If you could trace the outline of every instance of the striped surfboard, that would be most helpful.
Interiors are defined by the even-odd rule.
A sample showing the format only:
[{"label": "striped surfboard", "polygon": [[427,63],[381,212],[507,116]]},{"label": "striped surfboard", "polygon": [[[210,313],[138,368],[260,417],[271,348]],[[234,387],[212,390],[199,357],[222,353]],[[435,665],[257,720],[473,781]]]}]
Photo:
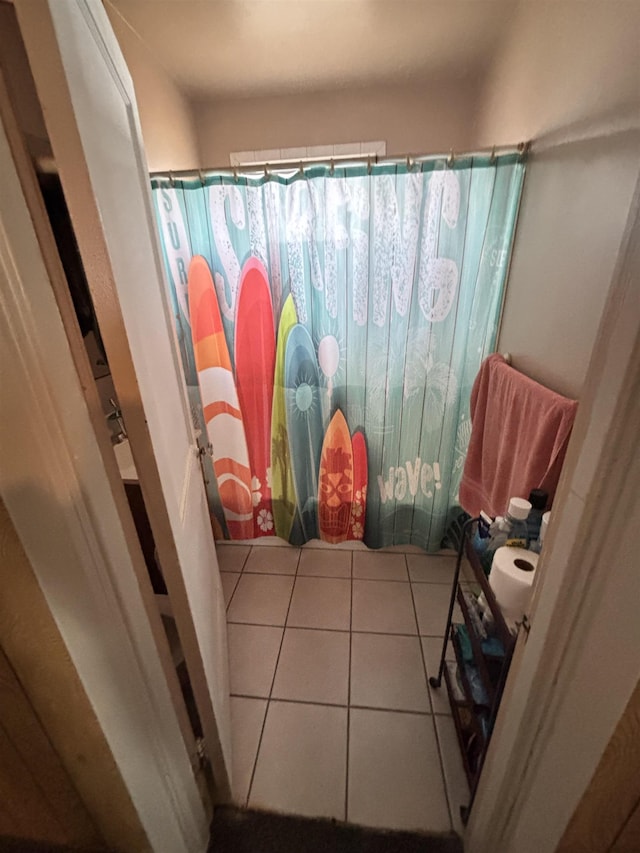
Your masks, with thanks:
[{"label": "striped surfboard", "polygon": [[188,288],[191,329],[197,375],[208,437],[213,449],[213,466],[226,522],[231,539],[247,539],[253,537],[253,516],[250,468],[244,426],[217,299],[211,274],[206,259],[195,255],[190,264],[188,276]]}]

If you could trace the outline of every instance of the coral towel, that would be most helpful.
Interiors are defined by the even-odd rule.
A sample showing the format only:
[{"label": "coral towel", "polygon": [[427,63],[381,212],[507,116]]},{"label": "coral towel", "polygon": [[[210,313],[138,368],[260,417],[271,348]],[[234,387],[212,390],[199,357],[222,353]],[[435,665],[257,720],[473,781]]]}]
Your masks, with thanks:
[{"label": "coral towel", "polygon": [[472,516],[477,516],[481,509],[493,516],[505,513],[510,496],[527,497],[532,488],[541,488],[549,493],[549,506],[553,500],[577,408],[577,402],[566,398],[533,381],[509,366],[501,355],[495,353],[484,360],[472,389],[470,405],[472,425],[471,435],[459,493],[460,505]]}]

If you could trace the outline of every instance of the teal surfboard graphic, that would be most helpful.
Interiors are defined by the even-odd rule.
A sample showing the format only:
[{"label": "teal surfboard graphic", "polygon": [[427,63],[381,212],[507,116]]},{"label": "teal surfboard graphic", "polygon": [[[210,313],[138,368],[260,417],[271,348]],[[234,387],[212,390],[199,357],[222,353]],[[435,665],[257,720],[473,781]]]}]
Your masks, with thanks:
[{"label": "teal surfboard graphic", "polygon": [[295,492],[303,529],[306,540],[318,537],[317,511],[318,475],[323,438],[322,416],[320,402],[318,365],[315,351],[309,332],[299,323],[292,327],[287,340],[285,360],[286,414]]}]

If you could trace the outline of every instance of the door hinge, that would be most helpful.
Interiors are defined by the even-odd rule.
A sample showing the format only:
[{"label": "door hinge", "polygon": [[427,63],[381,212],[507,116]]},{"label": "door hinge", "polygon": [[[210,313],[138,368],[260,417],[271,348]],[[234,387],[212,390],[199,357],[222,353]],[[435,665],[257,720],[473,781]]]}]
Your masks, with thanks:
[{"label": "door hinge", "polygon": [[528,639],[531,627],[528,616],[525,613],[521,621],[516,621],[516,625],[518,629],[519,634],[521,629],[526,633],[525,643]]},{"label": "door hinge", "polygon": [[203,769],[209,766],[210,762],[206,749],[206,745],[204,737],[197,737],[196,740],[196,751],[199,768]]},{"label": "door hinge", "polygon": [[208,442],[206,445],[201,443],[199,438],[197,438],[196,441],[197,448],[196,453],[198,457],[202,457],[206,455],[213,456],[213,448],[211,442]]},{"label": "door hinge", "polygon": [[204,458],[206,455],[213,456],[213,448],[211,443],[209,442],[205,445],[201,443],[199,437],[196,440],[196,455],[200,463],[202,477],[206,486],[209,482],[204,465]]}]

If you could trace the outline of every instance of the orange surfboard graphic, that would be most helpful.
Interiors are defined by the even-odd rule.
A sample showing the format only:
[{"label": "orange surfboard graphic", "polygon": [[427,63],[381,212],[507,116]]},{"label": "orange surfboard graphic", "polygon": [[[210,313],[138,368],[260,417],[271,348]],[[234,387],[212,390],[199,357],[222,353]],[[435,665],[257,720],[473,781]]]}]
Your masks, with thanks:
[{"label": "orange surfboard graphic", "polygon": [[195,255],[190,264],[188,276],[188,288],[191,329],[196,369],[207,432],[213,449],[213,466],[228,529],[232,539],[247,539],[253,537],[253,514],[249,460],[245,432],[218,303],[210,270],[205,259]]},{"label": "orange surfboard graphic", "polygon": [[348,426],[342,412],[338,409],[332,419],[326,432],[322,448],[319,475],[318,518],[321,538],[327,542],[334,543],[343,541],[347,538],[350,524],[353,496],[353,455],[351,438]]}]

